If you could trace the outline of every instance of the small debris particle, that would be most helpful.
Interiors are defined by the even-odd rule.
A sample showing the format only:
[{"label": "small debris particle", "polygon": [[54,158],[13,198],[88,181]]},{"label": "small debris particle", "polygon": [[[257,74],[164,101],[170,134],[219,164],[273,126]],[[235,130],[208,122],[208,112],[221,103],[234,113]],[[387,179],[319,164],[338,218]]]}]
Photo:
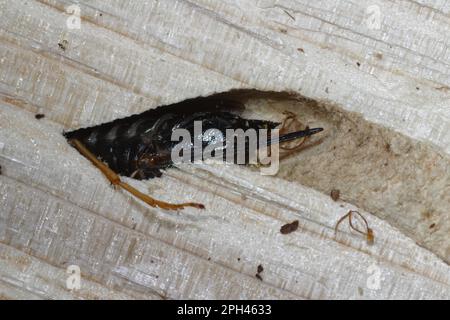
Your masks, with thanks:
[{"label": "small debris particle", "polygon": [[392,151],[391,150],[391,145],[388,143],[386,143],[385,146],[385,150],[388,152]]},{"label": "small debris particle", "polygon": [[281,227],[280,229],[280,233],[283,234],[288,234],[293,232],[297,230],[299,225],[299,221],[297,220],[296,220],[291,223],[286,224]]},{"label": "small debris particle", "polygon": [[[370,228],[369,225],[367,221],[362,214],[357,211],[353,210],[350,210],[347,214],[341,217],[336,224],[335,229],[335,234],[338,230],[339,224],[343,221],[348,218],[348,220],[350,228],[357,232],[365,235],[368,244],[371,245],[374,243],[374,238],[375,238],[374,234],[373,229]],[[359,228],[355,227],[352,221],[354,215],[356,215],[360,218],[361,218],[364,223],[366,227],[366,231],[360,230]]]},{"label": "small debris particle", "polygon": [[359,68],[361,64],[362,63],[358,62],[356,63]]},{"label": "small debris particle", "polygon": [[295,17],[286,10],[283,10],[291,19],[295,21]]},{"label": "small debris particle", "polygon": [[45,117],[45,115],[43,114],[37,114],[36,113],[35,118],[39,120]]},{"label": "small debris particle", "polygon": [[306,53],[305,52],[303,48],[297,48],[298,51],[302,53]]},{"label": "small debris particle", "polygon": [[104,15],[101,13],[98,15],[101,17]]},{"label": "small debris particle", "polygon": [[280,27],[279,31],[284,34],[287,34],[287,29],[281,28]]},{"label": "small debris particle", "polygon": [[264,269],[262,265],[261,264],[257,266],[257,274],[256,272],[255,277],[261,281],[263,281],[263,280],[260,274],[264,271]]},{"label": "small debris particle", "polygon": [[381,53],[377,53],[376,52],[375,57],[380,60],[383,58],[383,54]]},{"label": "small debris particle", "polygon": [[428,211],[423,211],[421,214],[422,217],[426,219],[430,219],[432,216],[433,215],[432,212]]},{"label": "small debris particle", "polygon": [[339,200],[340,196],[340,190],[336,189],[332,189],[334,190],[331,190],[330,197],[331,197],[334,202],[335,200],[335,202]]},{"label": "small debris particle", "polygon": [[2,167],[0,165],[0,176],[2,173]]},{"label": "small debris particle", "polygon": [[262,265],[258,265],[257,268],[257,272],[258,274],[264,271],[264,269]]},{"label": "small debris particle", "polygon": [[359,287],[358,288],[358,292],[361,297],[364,293],[363,288]]},{"label": "small debris particle", "polygon": [[420,90],[420,88],[418,87],[416,87],[416,90]]},{"label": "small debris particle", "polygon": [[437,224],[433,223],[429,226],[429,229],[433,229],[436,225]]},{"label": "small debris particle", "polygon": [[237,260],[240,261],[241,260],[238,256]]},{"label": "small debris particle", "polygon": [[63,51],[66,51],[68,43],[68,41],[64,39],[65,40],[63,40],[58,43],[58,47]]},{"label": "small debris particle", "polygon": [[328,95],[329,91],[329,88],[327,87],[326,86],[325,91]]}]

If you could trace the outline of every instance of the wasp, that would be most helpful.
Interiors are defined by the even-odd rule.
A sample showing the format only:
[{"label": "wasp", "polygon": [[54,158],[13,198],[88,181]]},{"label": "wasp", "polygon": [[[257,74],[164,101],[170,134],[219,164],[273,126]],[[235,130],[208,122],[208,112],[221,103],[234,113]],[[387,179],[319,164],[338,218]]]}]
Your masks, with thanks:
[{"label": "wasp", "polygon": [[[271,130],[284,123],[279,123],[265,120],[249,119],[242,118],[239,114],[245,107],[242,103],[230,99],[218,98],[213,96],[191,99],[177,103],[149,110],[141,114],[119,119],[109,123],[64,133],[68,142],[97,167],[113,185],[122,188],[149,205],[155,207],[172,210],[177,210],[189,207],[204,209],[204,204],[192,202],[173,204],[155,199],[141,192],[120,179],[120,175],[140,180],[161,177],[162,171],[174,165],[171,154],[178,141],[171,141],[172,133],[177,129],[187,130],[191,135],[193,145],[196,139],[201,139],[202,148],[218,142],[204,134],[211,129],[217,130],[225,135],[226,129],[253,129],[257,130],[262,129]],[[283,131],[276,141],[268,139],[266,146],[276,143],[284,143],[298,139],[304,139],[323,130],[322,128],[306,129],[287,133]],[[197,120],[202,124],[201,138],[195,136],[194,124]],[[230,146],[224,142],[222,149],[226,149]],[[249,152],[246,144],[243,152]]]}]

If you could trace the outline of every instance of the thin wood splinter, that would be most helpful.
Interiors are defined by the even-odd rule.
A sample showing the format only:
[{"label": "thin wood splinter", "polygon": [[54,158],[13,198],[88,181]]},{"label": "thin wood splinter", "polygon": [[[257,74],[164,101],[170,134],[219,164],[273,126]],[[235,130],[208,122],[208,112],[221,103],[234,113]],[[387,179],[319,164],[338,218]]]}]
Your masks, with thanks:
[{"label": "thin wood splinter", "polygon": [[[337,221],[335,228],[336,233],[341,222],[348,218],[350,227],[355,231],[366,236],[366,239],[369,245],[374,243],[374,233],[372,229],[369,226],[367,221],[362,214],[357,211],[353,210],[351,210]],[[353,214],[356,214],[363,220],[366,227],[366,231],[362,231],[355,227],[352,222]]]},{"label": "thin wood splinter", "polygon": [[158,207],[163,209],[176,210],[182,209],[185,207],[192,207],[200,209],[204,209],[206,207],[202,204],[196,203],[187,202],[189,203],[173,204],[157,200],[139,191],[130,185],[122,181],[119,176],[104,163],[101,161],[86,148],[81,142],[76,139],[73,139],[69,141],[80,153],[91,161],[105,176],[114,186],[119,186],[127,191],[136,197],[149,205],[153,207]]}]

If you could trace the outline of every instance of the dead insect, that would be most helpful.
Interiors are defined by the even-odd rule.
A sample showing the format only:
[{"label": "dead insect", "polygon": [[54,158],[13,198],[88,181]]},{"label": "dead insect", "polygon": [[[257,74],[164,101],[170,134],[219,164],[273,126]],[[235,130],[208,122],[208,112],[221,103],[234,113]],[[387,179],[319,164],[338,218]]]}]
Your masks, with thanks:
[{"label": "dead insect", "polygon": [[296,220],[291,223],[286,224],[281,227],[280,229],[280,233],[283,234],[288,234],[293,232],[297,230],[299,225],[299,221],[297,220]]},{"label": "dead insect", "polygon": [[63,51],[66,51],[68,43],[68,40],[64,39],[58,43],[58,47]]},{"label": "dead insect", "polygon": [[45,117],[45,115],[43,114],[36,114],[35,117],[38,121],[39,120]]},{"label": "dead insect", "polygon": [[[161,176],[164,169],[174,166],[171,156],[172,150],[179,142],[172,140],[172,133],[177,129],[186,129],[191,135],[190,147],[195,145],[196,138],[204,149],[213,144],[217,145],[217,138],[204,134],[210,129],[220,131],[225,138],[227,129],[256,129],[265,129],[269,131],[281,124],[269,121],[245,119],[229,110],[241,110],[243,105],[235,101],[213,97],[192,99],[182,102],[150,110],[143,113],[97,126],[64,133],[70,144],[93,163],[106,177],[114,185],[119,186],[151,206],[166,209],[178,210],[188,206],[203,209],[204,205],[192,202],[177,204],[173,204],[157,200],[142,193],[120,179],[119,175],[125,176],[140,180],[148,179]],[[277,141],[268,140],[266,146],[278,143],[283,143],[310,136],[323,130],[322,128],[306,129],[288,133],[281,133]],[[200,136],[196,136],[194,125],[197,121],[201,122],[202,130]],[[244,151],[246,162],[249,158],[249,147],[246,142]],[[221,140],[223,150],[227,148],[226,140]],[[237,154],[233,162],[236,163]],[[240,150],[234,146],[234,150]]]},{"label": "dead insect", "polygon": [[[348,218],[350,227],[354,230],[361,234],[362,234],[366,237],[368,245],[369,244],[373,244],[374,242],[374,235],[373,231],[369,226],[367,221],[362,214],[357,211],[351,210],[337,221],[335,228],[336,233],[341,222]],[[354,214],[358,215],[363,221],[365,225],[366,229],[366,231],[362,231],[357,228],[353,225],[352,219]]]}]

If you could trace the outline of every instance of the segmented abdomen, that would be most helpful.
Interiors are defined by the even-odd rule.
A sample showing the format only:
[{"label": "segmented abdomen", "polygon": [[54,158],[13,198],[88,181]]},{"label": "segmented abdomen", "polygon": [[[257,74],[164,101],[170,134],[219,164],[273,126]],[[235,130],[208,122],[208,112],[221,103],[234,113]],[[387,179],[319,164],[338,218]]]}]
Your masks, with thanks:
[{"label": "segmented abdomen", "polygon": [[[78,139],[96,156],[103,161],[114,171],[119,174],[139,179],[146,179],[161,175],[161,170],[173,165],[170,158],[172,148],[179,142],[170,140],[174,129],[182,128],[188,130],[194,140],[194,121],[201,121],[203,132],[209,129],[219,129],[225,138],[227,129],[272,128],[279,124],[260,120],[246,120],[232,113],[214,110],[217,105],[221,107],[226,104],[223,100],[219,103],[215,102],[207,108],[201,108],[197,111],[192,112],[193,107],[174,105],[166,107],[176,112],[163,113],[160,108],[146,112],[144,114],[114,121],[110,123],[67,133],[64,135],[69,139]],[[202,139],[204,148],[210,141]]]}]

